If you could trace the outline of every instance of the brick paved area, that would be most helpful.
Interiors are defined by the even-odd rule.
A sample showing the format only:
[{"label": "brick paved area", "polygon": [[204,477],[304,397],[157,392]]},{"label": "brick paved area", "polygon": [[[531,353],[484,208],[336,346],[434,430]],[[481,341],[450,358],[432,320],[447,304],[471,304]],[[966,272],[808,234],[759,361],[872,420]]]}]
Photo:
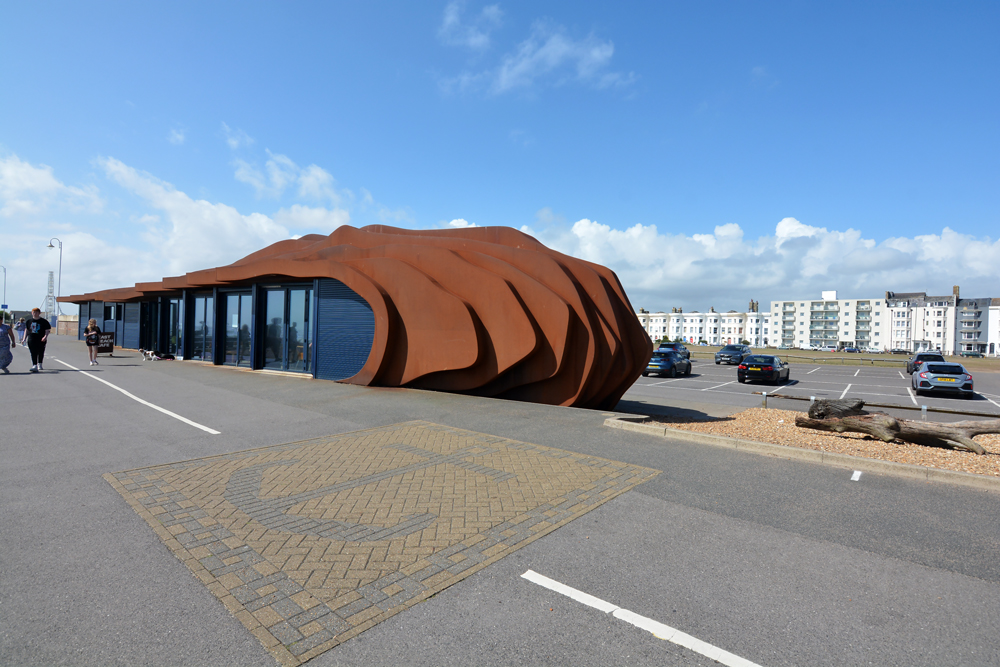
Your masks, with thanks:
[{"label": "brick paved area", "polygon": [[375,429],[117,473],[103,476],[193,572],[283,665],[297,665],[443,589],[655,475],[659,471],[420,421],[414,421]]}]

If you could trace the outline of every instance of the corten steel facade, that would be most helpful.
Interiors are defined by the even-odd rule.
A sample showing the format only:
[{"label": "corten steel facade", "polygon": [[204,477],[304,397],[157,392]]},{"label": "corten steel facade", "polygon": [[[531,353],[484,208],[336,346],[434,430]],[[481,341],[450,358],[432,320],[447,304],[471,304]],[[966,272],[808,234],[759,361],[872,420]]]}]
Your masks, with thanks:
[{"label": "corten steel facade", "polygon": [[640,324],[615,274],[605,267],[554,252],[526,234],[504,227],[417,231],[375,225],[358,229],[344,225],[328,236],[312,235],[276,243],[232,264],[126,288],[62,297],[81,306],[80,333],[92,317],[124,347],[152,349],[213,363],[304,372],[320,378],[362,385],[423,388],[553,404],[610,410],[645,367],[652,353],[652,343]]}]

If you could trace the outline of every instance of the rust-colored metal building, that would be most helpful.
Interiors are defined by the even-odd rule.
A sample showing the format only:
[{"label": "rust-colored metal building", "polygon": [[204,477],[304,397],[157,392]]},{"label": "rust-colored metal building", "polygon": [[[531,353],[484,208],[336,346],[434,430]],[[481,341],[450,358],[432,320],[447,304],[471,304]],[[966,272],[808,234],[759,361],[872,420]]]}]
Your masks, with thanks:
[{"label": "rust-colored metal building", "polygon": [[555,252],[528,235],[507,227],[413,231],[377,225],[359,229],[344,225],[328,236],[314,235],[278,242],[230,265],[123,288],[61,298],[80,306],[80,335],[91,317],[124,348],[146,348],[215,364],[308,373],[317,378],[364,385],[414,387],[553,404],[610,409],[645,368],[653,348],[615,274],[608,268]]}]

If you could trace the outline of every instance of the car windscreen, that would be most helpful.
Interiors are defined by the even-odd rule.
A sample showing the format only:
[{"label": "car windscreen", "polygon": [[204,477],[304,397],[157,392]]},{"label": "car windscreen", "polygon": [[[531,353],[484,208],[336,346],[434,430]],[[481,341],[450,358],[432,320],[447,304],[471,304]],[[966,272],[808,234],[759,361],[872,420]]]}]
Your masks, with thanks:
[{"label": "car windscreen", "polygon": [[652,356],[652,360],[663,360],[670,359],[673,353],[667,352],[654,352]]},{"label": "car windscreen", "polygon": [[933,374],[946,375],[960,375],[965,374],[965,370],[961,365],[953,364],[927,364],[926,371]]},{"label": "car windscreen", "polygon": [[945,362],[943,356],[934,354],[926,354],[924,355],[918,355],[917,360],[920,362]]},{"label": "car windscreen", "polygon": [[726,346],[719,352],[728,353],[734,353],[741,352],[742,348],[735,346]]},{"label": "car windscreen", "polygon": [[773,365],[774,361],[773,357],[765,356],[749,356],[744,359],[743,364],[752,364],[756,365],[760,364]]}]

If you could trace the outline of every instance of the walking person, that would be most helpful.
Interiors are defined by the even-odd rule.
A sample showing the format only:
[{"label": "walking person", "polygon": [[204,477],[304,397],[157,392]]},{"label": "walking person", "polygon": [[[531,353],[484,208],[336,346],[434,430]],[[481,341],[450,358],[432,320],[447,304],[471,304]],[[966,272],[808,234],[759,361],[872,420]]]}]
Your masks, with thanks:
[{"label": "walking person", "polygon": [[33,366],[29,370],[29,372],[38,372],[44,369],[42,366],[46,344],[51,325],[46,319],[41,317],[41,312],[39,308],[34,308],[31,312],[32,319],[27,322],[27,326],[26,343],[30,353]]},{"label": "walking person", "polygon": [[96,319],[89,319],[88,324],[84,331],[84,335],[90,358],[90,366],[98,365],[97,356],[100,338],[102,331],[97,325]]},{"label": "walking person", "polygon": [[18,341],[23,346],[25,342],[26,329],[27,329],[25,321],[22,316],[14,326],[17,335]]},{"label": "walking person", "polygon": [[8,366],[13,360],[12,350],[16,345],[15,335],[12,327],[1,321],[0,322],[0,371],[5,374],[9,374]]}]

